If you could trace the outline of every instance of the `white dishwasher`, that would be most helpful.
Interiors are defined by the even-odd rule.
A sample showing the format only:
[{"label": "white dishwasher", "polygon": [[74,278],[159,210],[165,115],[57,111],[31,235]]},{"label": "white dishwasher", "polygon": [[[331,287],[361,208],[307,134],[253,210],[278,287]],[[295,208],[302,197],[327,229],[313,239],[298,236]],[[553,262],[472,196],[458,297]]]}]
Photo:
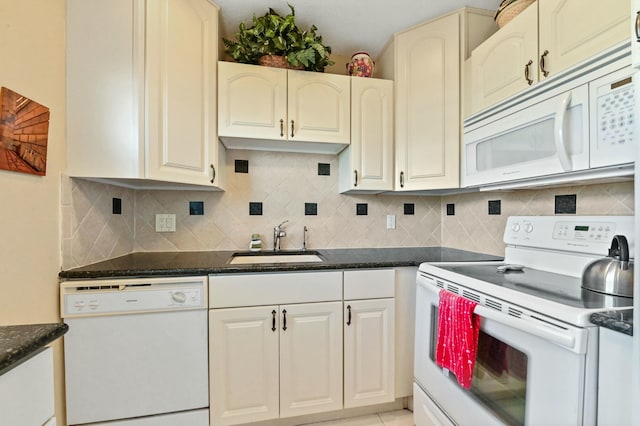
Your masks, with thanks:
[{"label": "white dishwasher", "polygon": [[61,312],[70,329],[64,338],[67,418],[69,425],[100,423],[105,426],[205,426],[209,425],[208,362],[207,277],[180,277],[178,278],[126,279],[72,281],[61,283]]}]

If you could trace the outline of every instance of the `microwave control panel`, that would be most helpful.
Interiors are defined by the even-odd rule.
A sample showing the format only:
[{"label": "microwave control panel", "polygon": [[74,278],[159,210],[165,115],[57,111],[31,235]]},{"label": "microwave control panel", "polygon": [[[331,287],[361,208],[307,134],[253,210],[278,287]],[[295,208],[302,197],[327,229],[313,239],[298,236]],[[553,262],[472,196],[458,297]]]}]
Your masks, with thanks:
[{"label": "microwave control panel", "polygon": [[590,83],[590,105],[596,116],[591,118],[591,136],[590,167],[599,167],[632,162],[635,156],[634,141],[635,116],[634,111],[634,84],[632,72],[629,68],[625,68],[599,78]]},{"label": "microwave control panel", "polygon": [[633,85],[629,76],[629,83],[607,92],[598,97],[598,140],[601,145],[614,145],[631,144],[633,140],[634,114],[634,96]]}]

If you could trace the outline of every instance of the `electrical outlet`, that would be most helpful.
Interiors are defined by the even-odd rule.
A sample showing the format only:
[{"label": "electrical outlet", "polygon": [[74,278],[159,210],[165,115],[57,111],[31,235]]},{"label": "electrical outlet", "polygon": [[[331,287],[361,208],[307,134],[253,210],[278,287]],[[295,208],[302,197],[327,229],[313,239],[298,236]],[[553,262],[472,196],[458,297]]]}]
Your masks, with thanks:
[{"label": "electrical outlet", "polygon": [[155,216],[156,232],[176,232],[176,214],[156,214]]},{"label": "electrical outlet", "polygon": [[387,229],[395,229],[396,227],[396,219],[395,215],[387,215]]}]

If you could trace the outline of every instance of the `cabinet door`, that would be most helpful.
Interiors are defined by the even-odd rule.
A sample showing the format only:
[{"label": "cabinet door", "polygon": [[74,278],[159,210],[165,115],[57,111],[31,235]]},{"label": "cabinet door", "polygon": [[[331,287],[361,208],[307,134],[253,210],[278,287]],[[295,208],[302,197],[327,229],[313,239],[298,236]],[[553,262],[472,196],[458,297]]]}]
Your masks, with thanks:
[{"label": "cabinet door", "polygon": [[216,72],[218,37],[218,9],[207,0],[159,0],[147,2],[146,19],[147,30],[146,39],[146,127],[145,147],[147,151],[146,168],[148,178],[176,182],[200,184],[211,184],[212,174],[218,162],[218,144],[216,126]]},{"label": "cabinet door", "polygon": [[537,41],[538,31],[537,7],[535,2],[506,25],[476,48],[471,55],[471,93],[472,99],[471,106],[473,114],[527,88],[538,81],[538,45]]},{"label": "cabinet door", "polygon": [[349,144],[350,140],[350,80],[349,76],[301,71],[294,71],[288,70],[288,120],[287,131],[289,140]]},{"label": "cabinet door", "polygon": [[328,303],[281,305],[280,344],[280,417],[288,417],[342,409],[342,385],[343,381],[342,368],[342,302],[326,302]]},{"label": "cabinet door", "polygon": [[538,0],[539,14],[539,55],[548,52],[544,58],[544,67],[551,76],[600,52],[629,38],[629,29],[630,4],[629,0],[610,0],[606,1],[594,0]]},{"label": "cabinet door", "polygon": [[394,299],[380,299],[349,301],[345,301],[344,340],[344,390],[345,408],[349,408],[395,401],[394,352],[395,341],[394,324]]},{"label": "cabinet door", "polygon": [[229,425],[253,422],[269,419],[278,418],[279,410],[279,371],[278,353],[279,349],[278,306],[262,306],[249,308],[216,309],[210,311],[210,399],[211,423],[217,425]]},{"label": "cabinet door", "polygon": [[397,44],[396,107],[396,151],[395,190],[400,191],[459,187],[460,93],[459,14],[453,14],[398,35],[396,39]]},{"label": "cabinet door", "polygon": [[393,184],[393,81],[367,78],[353,78],[351,84],[351,156],[350,175],[351,189],[358,190],[393,190]]},{"label": "cabinet door", "polygon": [[270,67],[266,67],[220,61],[218,65],[218,81],[219,99],[218,132],[220,136],[241,137],[263,139],[281,139],[286,140],[286,110],[287,70]]}]

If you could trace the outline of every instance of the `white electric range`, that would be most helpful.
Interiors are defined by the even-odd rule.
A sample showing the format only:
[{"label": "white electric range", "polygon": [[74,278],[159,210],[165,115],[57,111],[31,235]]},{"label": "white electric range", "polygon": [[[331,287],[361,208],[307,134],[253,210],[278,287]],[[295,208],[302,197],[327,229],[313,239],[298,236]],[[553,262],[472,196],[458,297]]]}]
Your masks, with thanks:
[{"label": "white electric range", "polygon": [[[583,268],[592,261],[607,256],[613,235],[625,235],[633,247],[633,216],[515,216],[508,219],[504,234],[505,260],[497,262],[423,263],[417,275],[414,405],[415,425],[420,426],[435,424],[486,425],[497,424],[596,424],[598,328],[589,322],[590,313],[613,309],[626,309],[632,306],[634,299],[603,294],[580,288]],[[435,364],[439,293],[442,288],[479,303],[473,312],[481,317],[480,336],[472,386],[467,390],[459,386],[454,376]]]}]

